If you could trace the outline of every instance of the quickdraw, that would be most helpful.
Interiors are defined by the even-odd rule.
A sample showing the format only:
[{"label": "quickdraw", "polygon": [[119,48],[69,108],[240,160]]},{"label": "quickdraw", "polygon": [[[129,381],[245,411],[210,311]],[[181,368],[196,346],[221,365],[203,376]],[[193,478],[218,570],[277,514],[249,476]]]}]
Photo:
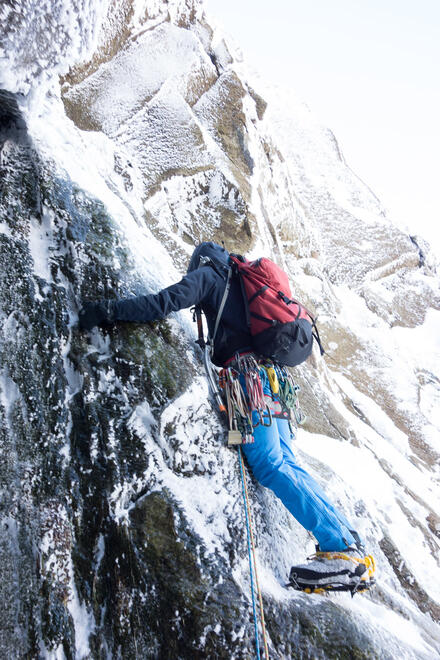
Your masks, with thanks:
[{"label": "quickdraw", "polygon": [[[295,384],[288,369],[277,364],[262,360],[261,364],[252,354],[236,355],[229,366],[222,369],[218,375],[220,388],[223,392],[226,402],[229,424],[228,444],[233,445],[253,442],[253,430],[257,425],[271,426],[274,417],[288,420],[296,427],[304,422],[306,418],[300,409],[298,396],[299,386]],[[271,395],[263,393],[261,373],[263,368],[270,383]]]},{"label": "quickdraw", "polygon": [[[252,415],[244,392],[239,379],[239,373],[231,367],[221,370],[219,377],[219,383],[225,394],[229,425],[229,431],[228,444],[241,444],[241,442],[253,442],[252,429]],[[233,438],[234,442],[230,442]]]},{"label": "quickdraw", "polygon": [[300,388],[293,380],[291,373],[286,367],[275,364],[273,366],[279,385],[278,396],[282,409],[288,413],[290,418],[293,416],[293,420],[296,426],[303,424],[305,422],[306,418],[300,407],[298,395]]},{"label": "quickdraw", "polygon": [[[231,365],[222,369],[219,374],[219,385],[225,394],[229,423],[228,444],[235,444],[250,443],[254,441],[253,434],[253,429],[260,424],[264,426],[270,426],[272,422],[271,412],[266,403],[266,398],[264,394],[260,376],[260,366],[251,354],[241,356],[237,355]],[[255,423],[255,414],[259,420]]]}]

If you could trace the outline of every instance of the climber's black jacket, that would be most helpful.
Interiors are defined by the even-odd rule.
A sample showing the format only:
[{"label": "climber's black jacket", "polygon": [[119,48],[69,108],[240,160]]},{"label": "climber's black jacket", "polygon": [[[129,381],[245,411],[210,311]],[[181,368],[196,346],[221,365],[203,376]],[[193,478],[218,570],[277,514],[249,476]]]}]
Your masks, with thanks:
[{"label": "climber's black jacket", "polygon": [[[225,289],[227,276],[228,254],[224,248],[212,242],[207,242],[198,246],[192,256],[187,273],[179,282],[168,287],[155,294],[151,294],[125,299],[112,303],[112,321],[121,321],[144,322],[162,319],[172,312],[199,304],[206,316],[209,332],[212,336],[217,315]],[[232,277],[230,290],[215,339],[213,361],[216,365],[221,366],[237,352],[251,350],[251,340],[247,326],[242,294],[239,281]],[[200,256],[207,256],[214,262],[215,268],[210,265],[199,266]]]}]

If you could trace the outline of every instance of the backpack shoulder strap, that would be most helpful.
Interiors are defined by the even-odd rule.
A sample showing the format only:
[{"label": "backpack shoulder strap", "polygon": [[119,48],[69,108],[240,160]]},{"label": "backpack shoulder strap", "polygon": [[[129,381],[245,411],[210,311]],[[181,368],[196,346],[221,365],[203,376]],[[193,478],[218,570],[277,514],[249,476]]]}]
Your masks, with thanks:
[{"label": "backpack shoulder strap", "polygon": [[[226,284],[220,305],[217,314],[212,337],[208,336],[207,342],[205,341],[203,333],[203,327],[200,304],[194,307],[194,318],[197,322],[198,332],[198,338],[197,342],[202,349],[204,349],[207,343],[211,346],[211,351],[213,348],[214,342],[229,293],[231,285],[232,272],[233,272],[232,266],[229,266],[227,271]],[[210,259],[206,257],[201,257],[199,267],[206,265],[212,266],[215,271],[222,277],[224,276]]]},{"label": "backpack shoulder strap", "polygon": [[247,263],[246,259],[242,255],[234,254],[230,254],[230,261],[233,272],[237,277],[240,285],[240,287],[244,307],[246,323],[249,330],[250,329],[251,321],[250,317],[249,304],[245,289],[242,275],[241,271],[240,266]]},{"label": "backpack shoulder strap", "polygon": [[225,289],[223,295],[217,315],[215,323],[214,330],[212,338],[208,338],[212,346],[213,345],[217,332],[220,322],[224,309],[229,294],[231,283],[232,271],[232,267],[229,267]]}]

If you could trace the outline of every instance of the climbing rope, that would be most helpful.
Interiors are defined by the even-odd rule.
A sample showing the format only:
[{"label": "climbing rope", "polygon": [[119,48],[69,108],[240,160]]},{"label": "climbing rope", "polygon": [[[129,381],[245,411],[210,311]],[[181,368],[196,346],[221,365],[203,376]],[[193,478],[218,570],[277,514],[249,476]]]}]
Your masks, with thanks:
[{"label": "climbing rope", "polygon": [[260,610],[261,627],[264,646],[264,656],[266,660],[269,660],[269,656],[266,631],[262,596],[258,578],[253,529],[250,505],[242,451],[240,446],[238,446],[238,453],[244,503],[247,535],[248,554],[250,575],[251,594],[254,622],[256,651],[258,660],[260,660],[260,647],[258,627],[258,622],[254,583],[254,575],[255,577],[255,584],[257,592]]},{"label": "climbing rope", "polygon": [[[241,445],[254,442],[253,429],[259,424],[270,426],[272,422],[272,413],[265,400],[269,396],[264,393],[261,378],[261,370],[265,369],[272,393],[272,399],[278,400],[284,415],[291,419],[291,412],[297,424],[303,423],[304,419],[300,409],[297,394],[299,388],[294,382],[288,370],[278,364],[258,362],[252,354],[238,355],[218,373],[218,385],[225,399],[229,425],[228,444],[237,445],[245,513],[251,593],[252,607],[254,621],[256,652],[258,660],[261,658],[256,597],[256,590],[258,599],[265,660],[269,660],[269,655],[262,597],[258,576],[254,537],[250,504]],[[216,395],[220,399],[220,391],[215,384]],[[269,423],[265,424],[264,418],[268,419]],[[254,415],[258,416],[256,424]]]},{"label": "climbing rope", "polygon": [[245,515],[247,535],[248,554],[250,575],[251,595],[253,612],[255,636],[256,651],[258,660],[260,660],[260,648],[259,641],[258,622],[254,588],[254,582],[252,561],[251,552],[250,529],[249,516],[249,512],[246,493],[245,479],[243,465],[242,455],[240,446],[238,448],[238,452],[243,494],[245,505]]}]

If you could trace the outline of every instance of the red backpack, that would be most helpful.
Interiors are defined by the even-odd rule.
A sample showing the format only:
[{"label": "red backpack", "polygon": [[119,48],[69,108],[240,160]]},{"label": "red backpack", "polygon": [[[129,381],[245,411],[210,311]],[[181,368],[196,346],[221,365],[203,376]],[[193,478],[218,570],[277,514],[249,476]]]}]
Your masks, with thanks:
[{"label": "red backpack", "polygon": [[231,255],[230,260],[233,270],[240,279],[249,329],[253,340],[253,347],[256,353],[288,366],[296,366],[308,358],[312,350],[314,337],[318,344],[321,352],[324,353],[314,319],[305,307],[293,299],[286,273],[268,258],[262,258],[249,262],[240,256]]}]

